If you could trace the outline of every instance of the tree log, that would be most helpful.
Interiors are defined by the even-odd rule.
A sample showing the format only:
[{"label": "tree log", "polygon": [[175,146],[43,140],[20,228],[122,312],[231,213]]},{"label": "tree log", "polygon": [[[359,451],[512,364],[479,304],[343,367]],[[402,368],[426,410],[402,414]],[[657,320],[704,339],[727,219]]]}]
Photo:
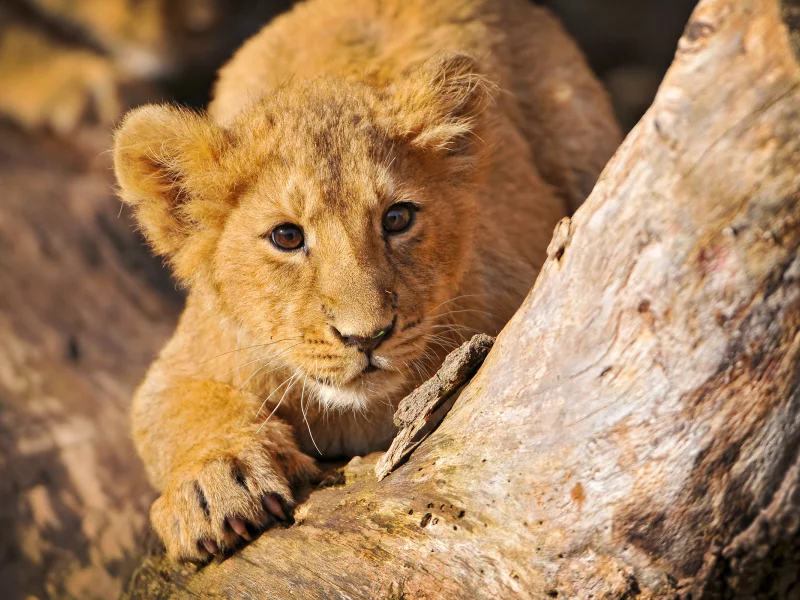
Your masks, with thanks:
[{"label": "tree log", "polygon": [[0,126],[0,597],[6,599],[65,598],[105,600],[119,596],[136,560],[140,532],[146,525],[149,506],[154,498],[130,439],[127,409],[130,397],[162,342],[168,337],[182,301],[159,265],[150,258],[142,241],[131,235],[132,223],[114,197],[110,158],[106,152],[112,138],[106,130],[85,129],[68,141],[28,135],[3,122]]},{"label": "tree log", "polygon": [[479,598],[800,598],[800,235],[800,71],[782,18],[798,4],[773,0],[702,0],[694,13],[653,106],[620,148],[585,205],[556,231],[548,259],[533,290],[443,422],[396,471],[379,483],[371,472],[371,460],[357,459],[345,469],[346,484],[314,491],[299,511],[294,527],[271,530],[230,559],[196,570],[173,567],[156,549],[145,558],[126,592],[128,598],[474,599]]}]

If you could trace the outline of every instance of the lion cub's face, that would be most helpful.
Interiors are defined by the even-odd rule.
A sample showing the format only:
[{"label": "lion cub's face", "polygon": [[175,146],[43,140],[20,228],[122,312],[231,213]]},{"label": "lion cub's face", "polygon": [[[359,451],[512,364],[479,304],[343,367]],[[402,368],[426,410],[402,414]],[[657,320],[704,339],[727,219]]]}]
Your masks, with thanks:
[{"label": "lion cub's face", "polygon": [[381,398],[418,379],[429,342],[437,340],[437,308],[457,295],[466,265],[475,218],[473,189],[482,145],[471,136],[485,91],[470,59],[458,56],[431,61],[392,91],[333,81],[320,81],[282,89],[246,111],[225,130],[196,115],[173,109],[146,107],[128,116],[116,138],[115,161],[124,199],[135,206],[138,218],[156,250],[169,256],[178,276],[192,285],[212,292],[224,317],[242,327],[256,343],[273,344],[274,365],[286,366],[328,405],[361,406],[371,398]]}]

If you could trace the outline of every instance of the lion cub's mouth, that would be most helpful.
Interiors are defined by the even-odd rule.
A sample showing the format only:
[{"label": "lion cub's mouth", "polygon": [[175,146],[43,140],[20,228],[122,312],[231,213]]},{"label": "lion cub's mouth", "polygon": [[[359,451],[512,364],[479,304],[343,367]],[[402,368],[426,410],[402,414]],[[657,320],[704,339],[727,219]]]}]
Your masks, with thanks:
[{"label": "lion cub's mouth", "polygon": [[343,383],[337,383],[327,377],[322,376],[312,375],[317,383],[327,386],[336,386],[338,385],[346,387],[355,384],[359,384],[366,376],[380,372],[394,372],[394,371],[381,364],[383,360],[379,358],[376,360],[374,359],[378,357],[371,357],[369,361],[364,367],[361,372],[357,374],[347,381]]},{"label": "lion cub's mouth", "polygon": [[321,403],[329,406],[343,408],[362,408],[369,404],[371,399],[379,399],[385,403],[387,396],[395,392],[402,387],[405,380],[403,374],[391,368],[388,359],[372,356],[360,372],[346,381],[337,381],[325,376],[312,375],[316,384],[317,396]]}]

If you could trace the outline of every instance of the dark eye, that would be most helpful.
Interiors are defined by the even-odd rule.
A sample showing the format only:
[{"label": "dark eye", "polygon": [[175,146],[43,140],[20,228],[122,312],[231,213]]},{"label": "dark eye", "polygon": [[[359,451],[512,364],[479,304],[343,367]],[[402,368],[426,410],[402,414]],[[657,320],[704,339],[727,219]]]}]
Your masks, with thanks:
[{"label": "dark eye", "polygon": [[413,223],[415,209],[413,205],[406,203],[398,203],[389,207],[383,216],[382,222],[384,230],[392,235],[406,231]]},{"label": "dark eye", "polygon": [[303,233],[300,227],[292,224],[287,223],[278,226],[271,233],[270,238],[273,244],[279,249],[288,251],[300,249],[304,243],[304,238]]}]

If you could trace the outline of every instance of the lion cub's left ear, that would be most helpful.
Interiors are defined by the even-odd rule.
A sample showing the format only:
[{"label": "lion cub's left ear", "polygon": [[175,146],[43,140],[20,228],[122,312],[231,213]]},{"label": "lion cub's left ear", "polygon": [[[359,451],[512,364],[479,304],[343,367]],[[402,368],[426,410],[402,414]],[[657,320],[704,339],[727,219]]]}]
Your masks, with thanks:
[{"label": "lion cub's left ear", "polygon": [[149,105],[130,111],[115,134],[114,145],[114,166],[123,201],[133,207],[135,216],[146,237],[156,252],[167,257],[175,264],[177,256],[195,236],[219,224],[227,212],[225,188],[225,171],[222,165],[222,159],[226,145],[225,132],[203,115],[175,107]]},{"label": "lion cub's left ear", "polygon": [[480,72],[478,64],[472,57],[462,54],[440,54],[430,59],[414,71],[395,88],[390,108],[394,113],[387,116],[391,134],[404,138],[416,148],[443,152],[452,156],[464,156],[474,153],[479,139],[476,132],[480,115],[491,98],[491,92],[495,86]]}]

